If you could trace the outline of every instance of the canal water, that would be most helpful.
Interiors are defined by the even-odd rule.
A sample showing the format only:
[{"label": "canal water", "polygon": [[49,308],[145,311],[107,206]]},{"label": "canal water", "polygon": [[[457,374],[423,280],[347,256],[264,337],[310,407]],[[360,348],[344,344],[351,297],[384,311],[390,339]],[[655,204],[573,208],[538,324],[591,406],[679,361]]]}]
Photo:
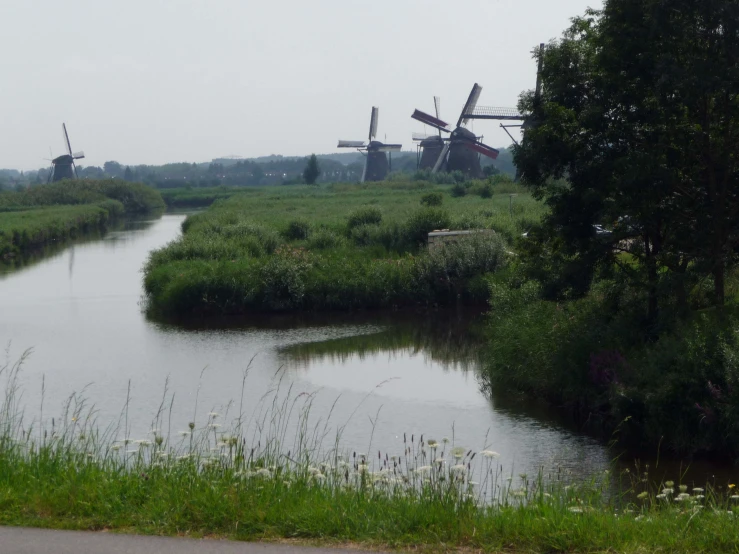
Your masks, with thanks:
[{"label": "canal water", "polygon": [[[449,438],[452,443],[474,450],[495,449],[504,472],[511,474],[564,471],[576,477],[588,477],[608,469],[615,454],[593,439],[566,429],[551,410],[504,396],[489,395],[481,386],[474,315],[457,311],[426,314],[392,313],[357,315],[274,316],[234,321],[193,321],[177,325],[148,320],[143,309],[141,269],[149,253],[178,237],[185,214],[167,214],[162,217],[133,221],[97,240],[74,244],[22,268],[0,272],[0,338],[12,363],[27,349],[33,349],[20,374],[26,422],[42,419],[45,425],[61,417],[63,405],[71,398],[93,409],[98,427],[117,429],[117,437],[145,438],[152,425],[164,426],[163,434],[175,434],[193,420],[199,428],[211,421],[207,413],[216,411],[224,428],[239,414],[270,425],[270,418],[284,406],[311,404],[308,429],[321,435],[329,448],[340,431],[340,447],[348,451],[401,454],[406,440]],[[167,415],[154,424],[161,409]]]}]

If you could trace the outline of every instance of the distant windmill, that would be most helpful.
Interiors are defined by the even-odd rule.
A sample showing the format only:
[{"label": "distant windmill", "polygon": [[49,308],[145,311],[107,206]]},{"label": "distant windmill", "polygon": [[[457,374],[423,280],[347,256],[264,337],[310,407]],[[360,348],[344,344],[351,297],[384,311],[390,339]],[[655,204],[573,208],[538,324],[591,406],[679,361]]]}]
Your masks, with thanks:
[{"label": "distant windmill", "polygon": [[75,160],[80,159],[85,157],[84,152],[80,152],[72,153],[71,145],[65,124],[63,122],[63,135],[67,153],[51,160],[52,166],[52,170],[49,176],[49,180],[54,182],[66,179],[77,179]]},{"label": "distant windmill", "polygon": [[460,171],[468,176],[476,178],[482,176],[482,171],[478,154],[484,155],[493,159],[497,158],[499,151],[482,143],[480,139],[465,127],[470,119],[467,115],[475,110],[482,88],[476,82],[461,113],[455,128],[436,117],[431,116],[419,110],[415,110],[411,117],[426,124],[436,128],[440,131],[450,133],[432,168],[432,172],[437,172],[446,164],[446,171]]},{"label": "distant windmill", "polygon": [[[412,139],[417,142],[420,150],[420,157],[418,164],[418,169],[433,169],[444,147],[444,138],[442,134],[445,130],[436,125],[435,127],[439,130],[438,135],[430,135],[418,133],[413,133]],[[440,98],[435,96],[434,101],[436,120],[437,123],[444,124],[440,119]],[[444,170],[443,164],[439,169]]]},{"label": "distant windmill", "polygon": [[[520,113],[518,109],[514,108],[508,108],[477,106],[465,113],[468,119],[481,119],[505,121],[520,121],[520,123],[510,123],[506,124],[502,123],[500,125],[509,136],[514,143],[518,144],[518,142],[507,129],[518,127],[524,131],[536,125],[530,116],[526,116]],[[534,104],[539,105],[541,94],[541,77],[543,66],[543,55],[546,44],[542,43],[539,46],[538,64],[535,89]]]},{"label": "distant windmill", "polygon": [[368,143],[361,141],[353,141],[339,140],[338,144],[338,148],[352,148],[366,152],[365,164],[361,180],[361,182],[370,181],[382,181],[387,175],[390,168],[386,153],[398,152],[402,149],[402,145],[398,144],[385,144],[379,141],[374,140],[377,134],[378,121],[379,115],[379,108],[373,106],[371,117]]}]

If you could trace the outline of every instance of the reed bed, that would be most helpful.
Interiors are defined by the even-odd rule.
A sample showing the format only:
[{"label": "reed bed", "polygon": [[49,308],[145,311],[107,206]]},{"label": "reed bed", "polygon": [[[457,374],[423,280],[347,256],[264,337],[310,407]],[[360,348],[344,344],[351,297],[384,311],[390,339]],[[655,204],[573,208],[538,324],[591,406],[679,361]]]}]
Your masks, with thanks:
[{"label": "reed bed", "polygon": [[[239,314],[262,311],[347,310],[445,305],[463,303],[485,305],[489,293],[481,277],[505,264],[506,244],[541,216],[544,208],[526,194],[513,201],[508,193],[485,199],[476,196],[452,197],[448,186],[389,181],[370,185],[335,185],[328,187],[275,187],[219,200],[203,213],[190,216],[183,225],[183,237],[152,254],[145,268],[145,287],[150,315],[179,318],[194,314]],[[429,231],[443,229],[494,229],[495,234],[428,253],[425,245]],[[442,205],[429,206],[422,202],[431,189],[441,195]]]},{"label": "reed bed", "polygon": [[[119,419],[102,429],[98,424],[95,407],[79,395],[71,395],[58,417],[49,418],[42,403],[37,416],[28,420],[18,379],[27,355],[0,367],[3,395],[0,404],[0,523],[78,529],[111,529],[156,534],[228,537],[247,540],[289,538],[321,543],[354,542],[369,546],[437,551],[471,548],[487,551],[603,552],[608,551],[734,552],[739,544],[739,528],[735,522],[739,497],[732,482],[720,487],[689,488],[678,482],[653,483],[641,472],[596,475],[586,482],[575,482],[563,472],[531,476],[503,474],[492,446],[473,451],[451,439],[406,435],[401,452],[356,451],[342,444],[342,426],[310,417],[314,395],[296,394],[277,375],[274,386],[256,406],[244,406],[243,398],[234,400],[223,413],[207,412],[195,402],[191,422],[171,422],[173,398],[165,388],[149,434],[132,437],[129,421],[130,402],[126,401]],[[242,391],[248,384],[248,367],[241,380]]]},{"label": "reed bed", "polygon": [[86,233],[104,231],[110,220],[126,215],[142,214],[164,209],[164,204],[158,192],[142,184],[110,180],[100,181],[77,180],[60,182],[32,187],[24,191],[0,193],[0,263],[16,261],[49,244],[73,238]]}]

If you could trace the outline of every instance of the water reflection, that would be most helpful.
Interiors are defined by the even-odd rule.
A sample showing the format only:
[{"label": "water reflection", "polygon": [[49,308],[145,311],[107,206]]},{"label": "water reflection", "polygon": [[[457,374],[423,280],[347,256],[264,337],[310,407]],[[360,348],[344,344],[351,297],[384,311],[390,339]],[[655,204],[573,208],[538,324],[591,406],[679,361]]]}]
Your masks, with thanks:
[{"label": "water reflection", "polygon": [[62,256],[68,249],[68,272],[71,280],[74,269],[74,263],[75,247],[95,243],[112,244],[111,241],[122,240],[129,240],[133,232],[144,232],[158,220],[149,216],[139,216],[119,219],[109,222],[107,231],[94,230],[86,232],[81,236],[55,241],[38,247],[22,255],[0,262],[0,281],[6,279],[14,273],[28,269],[35,265]]},{"label": "water reflection", "polygon": [[481,337],[475,327],[480,321],[480,312],[467,310],[442,310],[422,313],[404,312],[372,316],[371,324],[356,328],[355,332],[343,337],[286,346],[277,349],[281,357],[290,367],[307,369],[314,365],[329,362],[333,364],[346,364],[355,359],[362,360],[377,358],[380,353],[394,353],[409,357],[421,356],[426,362],[434,362],[445,370],[456,370],[467,371],[479,369],[481,345]]},{"label": "water reflection", "polygon": [[[136,220],[96,241],[76,242],[65,258],[57,252],[18,271],[7,272],[0,287],[0,345],[12,340],[16,356],[28,346],[36,350],[23,370],[24,400],[32,419],[44,401],[44,418],[58,416],[62,403],[75,391],[81,391],[96,407],[96,416],[102,426],[118,422],[128,401],[128,422],[136,439],[146,435],[166,395],[174,434],[194,419],[200,426],[209,410],[233,414],[233,405],[241,405],[243,371],[250,366],[242,396],[245,412],[257,410],[268,392],[279,386],[295,395],[312,395],[311,421],[342,429],[342,445],[349,449],[400,454],[404,436],[448,437],[468,449],[496,449],[507,472],[535,474],[541,468],[561,468],[583,477],[607,469],[612,455],[603,445],[563,425],[556,410],[527,403],[512,395],[481,393],[479,374],[480,337],[472,323],[476,314],[463,311],[282,315],[171,323],[147,320],[141,309],[141,267],[151,252],[177,237],[184,216],[166,215],[159,219]],[[46,397],[40,395],[42,378],[46,386]]]}]

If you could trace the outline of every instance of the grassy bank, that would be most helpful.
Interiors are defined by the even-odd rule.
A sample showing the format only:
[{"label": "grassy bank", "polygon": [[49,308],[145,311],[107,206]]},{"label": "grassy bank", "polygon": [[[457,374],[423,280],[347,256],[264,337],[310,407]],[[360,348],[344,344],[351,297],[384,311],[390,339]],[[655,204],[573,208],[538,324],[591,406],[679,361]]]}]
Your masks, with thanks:
[{"label": "grassy bank", "polygon": [[[736,394],[739,375],[736,361],[739,357],[739,305],[733,300],[721,311],[701,306],[708,287],[695,292],[689,301],[695,307],[690,313],[679,316],[665,308],[658,322],[645,326],[643,293],[630,291],[614,280],[599,281],[585,298],[566,301],[545,300],[536,282],[520,280],[514,271],[491,280],[491,309],[487,328],[486,377],[490,385],[499,389],[517,390],[559,406],[586,429],[606,438],[617,438],[621,443],[653,456],[707,457],[733,461],[739,453],[739,399]],[[739,291],[739,280],[733,277],[727,290]]]},{"label": "grassy bank", "polygon": [[[438,305],[463,301],[484,303],[487,295],[481,276],[505,264],[505,243],[539,218],[544,208],[523,192],[512,200],[509,192],[488,197],[472,194],[452,196],[450,187],[415,181],[407,182],[392,181],[369,185],[335,185],[324,188],[297,186],[258,190],[216,202],[207,212],[190,217],[183,226],[184,237],[152,255],[145,269],[145,285],[151,313],[179,316],[196,313],[243,313],[257,311],[391,308],[412,305]],[[453,245],[428,252],[424,245],[429,231],[440,229],[493,229],[494,236],[477,235]]]},{"label": "grassy bank", "polygon": [[342,444],[340,426],[334,437],[328,422],[313,422],[310,416],[311,396],[268,395],[249,417],[242,406],[236,414],[203,414],[190,422],[171,422],[171,401],[166,391],[149,435],[131,440],[124,412],[119,423],[102,431],[95,426],[94,411],[76,396],[52,423],[23,422],[17,377],[19,364],[0,368],[5,393],[0,408],[0,523],[71,529],[102,529],[166,535],[218,536],[247,540],[286,538],[327,543],[347,541],[369,546],[438,551],[472,548],[484,551],[611,552],[735,552],[739,544],[739,529],[734,523],[738,508],[733,484],[707,489],[667,482],[657,486],[638,476],[600,474],[588,482],[568,482],[565,474],[526,476],[503,476],[492,449],[476,450],[441,439],[408,436],[401,452],[356,453]]},{"label": "grassy bank", "polygon": [[63,181],[57,183],[37,186],[25,191],[0,193],[0,261],[6,262],[25,256],[49,243],[69,239],[91,231],[103,231],[110,220],[121,216],[146,213],[163,209],[164,203],[157,192],[141,184],[116,181]]}]

